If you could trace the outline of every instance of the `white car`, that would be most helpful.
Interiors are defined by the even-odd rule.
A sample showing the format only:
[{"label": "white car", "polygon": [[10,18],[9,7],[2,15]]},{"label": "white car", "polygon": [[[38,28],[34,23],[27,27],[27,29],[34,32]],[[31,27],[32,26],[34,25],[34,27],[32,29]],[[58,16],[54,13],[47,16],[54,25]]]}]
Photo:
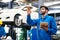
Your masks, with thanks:
[{"label": "white car", "polygon": [[[0,20],[4,21],[3,22],[8,24],[8,23],[12,24],[12,23],[17,25],[15,26],[20,26],[21,24],[20,19],[23,19],[23,21],[21,22],[26,23],[27,13],[26,8],[27,10],[26,5],[25,5],[23,6],[22,6],[16,9],[6,9],[0,10]],[[32,14],[30,15],[35,14],[36,14],[38,13],[34,11],[38,9],[37,8],[33,6],[31,6]]]}]

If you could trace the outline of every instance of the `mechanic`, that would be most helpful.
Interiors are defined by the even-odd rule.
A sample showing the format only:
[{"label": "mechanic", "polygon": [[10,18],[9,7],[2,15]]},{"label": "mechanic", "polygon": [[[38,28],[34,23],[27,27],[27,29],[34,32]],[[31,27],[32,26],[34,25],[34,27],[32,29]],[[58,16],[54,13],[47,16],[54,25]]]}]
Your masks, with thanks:
[{"label": "mechanic", "polygon": [[[57,25],[55,19],[51,16],[48,15],[48,11],[49,11],[48,7],[45,6],[42,6],[40,7],[39,19],[33,20],[31,19],[30,14],[31,14],[31,9],[30,8],[27,8],[27,23],[32,26],[32,25],[36,25],[37,26],[37,31],[35,33],[34,30],[32,30],[32,40],[52,40],[52,38],[51,35],[53,35],[56,34],[57,31]],[[36,37],[36,35],[38,36]],[[38,34],[38,35],[37,35]]]},{"label": "mechanic", "polygon": [[6,39],[6,33],[3,26],[2,27],[3,22],[4,21],[0,20],[0,40],[4,39],[5,37]]}]

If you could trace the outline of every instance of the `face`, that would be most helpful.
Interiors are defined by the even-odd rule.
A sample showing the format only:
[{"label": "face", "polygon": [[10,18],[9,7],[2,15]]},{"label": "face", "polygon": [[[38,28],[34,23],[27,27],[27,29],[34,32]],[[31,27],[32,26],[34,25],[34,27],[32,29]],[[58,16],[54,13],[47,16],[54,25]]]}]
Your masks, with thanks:
[{"label": "face", "polygon": [[40,9],[40,11],[43,15],[44,14],[48,11],[43,7]]}]

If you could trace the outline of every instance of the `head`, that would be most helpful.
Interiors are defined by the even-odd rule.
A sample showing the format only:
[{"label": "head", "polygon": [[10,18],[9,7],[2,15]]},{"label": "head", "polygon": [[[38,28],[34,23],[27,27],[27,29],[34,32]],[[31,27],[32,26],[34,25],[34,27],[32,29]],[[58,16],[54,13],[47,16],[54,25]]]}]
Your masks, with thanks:
[{"label": "head", "polygon": [[41,11],[42,15],[48,13],[49,9],[47,8],[49,7],[43,6],[40,7],[40,13]]}]

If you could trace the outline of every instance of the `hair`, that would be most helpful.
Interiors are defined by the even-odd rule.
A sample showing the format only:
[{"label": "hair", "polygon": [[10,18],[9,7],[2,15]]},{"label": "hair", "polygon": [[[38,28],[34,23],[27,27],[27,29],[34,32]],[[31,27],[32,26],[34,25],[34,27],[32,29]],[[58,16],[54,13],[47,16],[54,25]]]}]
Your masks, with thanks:
[{"label": "hair", "polygon": [[48,7],[44,6],[41,6],[40,9],[43,7],[47,10],[49,11]]}]

